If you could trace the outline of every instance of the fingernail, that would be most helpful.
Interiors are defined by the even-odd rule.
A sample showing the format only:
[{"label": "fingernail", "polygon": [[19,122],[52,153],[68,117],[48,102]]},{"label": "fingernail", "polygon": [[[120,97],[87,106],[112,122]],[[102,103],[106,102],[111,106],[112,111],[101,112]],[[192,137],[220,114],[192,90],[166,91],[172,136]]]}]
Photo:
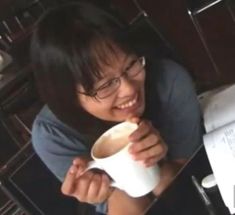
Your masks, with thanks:
[{"label": "fingernail", "polygon": [[131,155],[133,160],[138,160],[138,157],[134,154],[132,155]]},{"label": "fingernail", "polygon": [[77,175],[80,176],[83,174],[84,174],[84,173],[86,170],[87,169],[80,166],[77,171]]},{"label": "fingernail", "polygon": [[142,160],[139,161],[141,165],[146,166],[146,163]]},{"label": "fingernail", "polygon": [[79,160],[78,159],[74,159],[72,163],[74,164],[72,165],[78,165],[79,164]]},{"label": "fingernail", "polygon": [[133,153],[133,151],[132,147],[129,147],[128,151],[130,152],[128,153]]},{"label": "fingernail", "polygon": [[136,147],[133,146],[133,143],[132,143],[129,148],[129,152],[131,153],[135,153],[136,151]]},{"label": "fingernail", "polygon": [[75,166],[71,166],[69,170],[70,173],[73,174],[76,172],[76,167]]}]

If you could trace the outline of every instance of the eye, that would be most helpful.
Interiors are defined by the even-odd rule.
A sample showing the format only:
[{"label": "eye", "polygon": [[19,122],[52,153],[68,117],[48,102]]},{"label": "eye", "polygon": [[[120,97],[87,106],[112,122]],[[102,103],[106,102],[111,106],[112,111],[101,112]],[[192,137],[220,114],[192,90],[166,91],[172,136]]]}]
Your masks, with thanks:
[{"label": "eye", "polygon": [[136,64],[137,60],[138,59],[133,59],[133,61],[132,59],[126,68],[125,71],[128,71],[129,70]]},{"label": "eye", "polygon": [[139,67],[140,65],[140,64],[138,60],[135,60],[132,64],[131,68],[129,69],[135,69]]},{"label": "eye", "polygon": [[117,80],[115,79],[110,79],[112,80],[108,81],[97,89],[99,90],[103,89],[108,88],[113,85],[113,84],[117,82]]}]

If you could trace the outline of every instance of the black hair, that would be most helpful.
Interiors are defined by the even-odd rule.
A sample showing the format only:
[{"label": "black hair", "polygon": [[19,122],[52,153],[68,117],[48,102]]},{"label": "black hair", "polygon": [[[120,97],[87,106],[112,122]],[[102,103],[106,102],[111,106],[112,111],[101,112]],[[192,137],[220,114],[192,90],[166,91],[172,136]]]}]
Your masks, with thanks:
[{"label": "black hair", "polygon": [[64,122],[77,129],[85,128],[87,123],[88,129],[90,126],[90,121],[100,121],[91,116],[80,107],[77,100],[77,94],[76,85],[81,84],[87,93],[92,91],[95,80],[102,77],[101,65],[110,64],[110,54],[116,54],[117,47],[126,53],[132,53],[134,49],[131,47],[126,35],[127,29],[127,24],[115,17],[109,12],[89,3],[78,2],[61,5],[46,12],[39,21],[33,34],[31,44],[31,56],[32,62],[35,68],[35,77],[39,92],[43,100],[49,107],[56,116]]}]

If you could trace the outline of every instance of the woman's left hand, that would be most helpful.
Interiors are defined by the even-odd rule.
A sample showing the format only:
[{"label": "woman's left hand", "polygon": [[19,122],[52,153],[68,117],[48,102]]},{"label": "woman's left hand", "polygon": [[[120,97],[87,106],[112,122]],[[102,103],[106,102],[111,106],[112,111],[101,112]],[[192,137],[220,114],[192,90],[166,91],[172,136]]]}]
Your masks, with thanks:
[{"label": "woman's left hand", "polygon": [[167,146],[161,137],[159,132],[153,127],[150,121],[146,120],[140,120],[139,118],[135,117],[128,120],[130,121],[138,124],[138,128],[129,136],[129,139],[133,144],[130,146],[129,151],[132,155],[134,160],[142,161],[145,166],[148,167],[152,166],[157,162],[163,158],[164,158],[167,152]]}]

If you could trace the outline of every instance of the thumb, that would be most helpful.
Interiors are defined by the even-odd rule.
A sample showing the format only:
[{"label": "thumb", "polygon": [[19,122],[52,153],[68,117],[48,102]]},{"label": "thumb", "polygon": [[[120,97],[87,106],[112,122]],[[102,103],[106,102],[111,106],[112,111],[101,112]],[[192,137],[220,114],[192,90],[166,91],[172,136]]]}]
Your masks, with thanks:
[{"label": "thumb", "polygon": [[131,117],[129,117],[126,121],[134,123],[139,124],[141,120],[139,117],[133,116]]}]

